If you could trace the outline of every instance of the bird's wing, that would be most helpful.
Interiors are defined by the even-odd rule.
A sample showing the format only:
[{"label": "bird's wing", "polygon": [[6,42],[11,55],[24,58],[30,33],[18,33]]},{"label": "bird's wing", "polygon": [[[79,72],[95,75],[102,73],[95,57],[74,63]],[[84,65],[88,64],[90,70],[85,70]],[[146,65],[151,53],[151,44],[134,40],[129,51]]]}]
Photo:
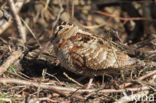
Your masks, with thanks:
[{"label": "bird's wing", "polygon": [[77,35],[69,39],[73,42],[74,46],[69,51],[71,59],[74,65],[83,69],[87,68],[95,70],[98,70],[112,68],[116,68],[128,65],[131,58],[126,54],[122,52],[114,47],[110,45],[109,44],[107,41],[105,41],[101,38],[94,36],[81,34],[77,34]]}]

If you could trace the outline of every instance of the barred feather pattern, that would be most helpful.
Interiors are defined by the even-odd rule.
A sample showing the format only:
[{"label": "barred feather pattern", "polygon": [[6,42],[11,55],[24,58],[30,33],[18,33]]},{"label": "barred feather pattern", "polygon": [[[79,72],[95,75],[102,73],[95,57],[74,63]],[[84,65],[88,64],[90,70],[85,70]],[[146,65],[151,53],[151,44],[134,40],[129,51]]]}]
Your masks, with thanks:
[{"label": "barred feather pattern", "polygon": [[114,69],[114,72],[117,68],[135,64],[136,63],[136,59],[131,58],[125,53],[112,45],[107,41],[103,40],[102,38],[85,31],[82,30],[78,28],[78,26],[65,22],[64,22],[60,25],[58,25],[55,31],[55,33],[52,40],[52,44],[54,45],[54,50],[56,54],[58,59],[63,67],[68,70],[77,74],[79,74],[89,76],[96,76],[103,75],[103,73],[110,70],[113,71]]}]

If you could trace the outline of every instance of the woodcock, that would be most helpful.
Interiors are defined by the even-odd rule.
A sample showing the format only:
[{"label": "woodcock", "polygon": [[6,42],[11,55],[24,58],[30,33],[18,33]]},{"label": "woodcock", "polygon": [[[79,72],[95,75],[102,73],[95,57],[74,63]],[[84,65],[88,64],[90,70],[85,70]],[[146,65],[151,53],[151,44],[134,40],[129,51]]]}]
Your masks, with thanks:
[{"label": "woodcock", "polygon": [[131,58],[125,53],[112,45],[107,41],[98,36],[82,30],[77,26],[70,23],[64,22],[60,25],[58,25],[55,31],[55,33],[52,39],[52,42],[54,46],[54,50],[56,54],[57,58],[60,62],[63,67],[68,70],[77,74],[93,77],[93,76],[97,76],[101,75],[101,76],[107,71],[114,70],[114,72],[117,68],[127,66],[136,63],[136,59]]}]

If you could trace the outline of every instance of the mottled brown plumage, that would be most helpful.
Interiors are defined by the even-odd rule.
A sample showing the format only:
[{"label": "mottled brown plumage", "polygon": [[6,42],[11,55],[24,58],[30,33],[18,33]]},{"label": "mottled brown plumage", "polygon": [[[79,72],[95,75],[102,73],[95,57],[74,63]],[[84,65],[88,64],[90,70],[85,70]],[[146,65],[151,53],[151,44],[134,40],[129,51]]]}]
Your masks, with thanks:
[{"label": "mottled brown plumage", "polygon": [[103,75],[103,74],[105,71],[114,70],[120,67],[122,67],[134,64],[136,61],[136,60],[129,57],[128,55],[116,48],[112,45],[106,41],[99,37],[88,32],[83,31],[80,29],[75,25],[69,23],[63,22],[61,25],[57,26],[52,42],[54,46],[54,49],[58,59],[59,59],[62,66],[68,70],[77,74],[79,74],[89,76],[94,76]]}]

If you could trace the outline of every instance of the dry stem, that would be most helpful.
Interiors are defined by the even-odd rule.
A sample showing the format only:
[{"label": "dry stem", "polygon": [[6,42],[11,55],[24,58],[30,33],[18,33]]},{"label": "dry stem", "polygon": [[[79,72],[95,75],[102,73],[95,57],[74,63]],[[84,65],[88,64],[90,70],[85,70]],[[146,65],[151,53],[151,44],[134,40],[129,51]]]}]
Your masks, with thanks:
[{"label": "dry stem", "polygon": [[[156,70],[150,72],[147,74],[142,76],[137,79],[138,80],[140,81],[145,79],[155,74],[156,74]],[[121,85],[120,84],[120,88],[131,86],[133,83],[125,83]]]},{"label": "dry stem", "polygon": [[[59,91],[64,91],[73,92],[77,91],[77,93],[89,92],[93,92],[98,90],[96,89],[81,89],[77,90],[77,88],[70,88],[55,86],[51,86],[44,83],[40,83],[32,81],[20,80],[20,79],[4,78],[0,78],[0,83],[5,83],[3,84],[8,83],[10,83],[21,84],[34,86],[42,88],[52,90],[52,91],[57,93],[61,95],[66,97],[68,95],[66,95],[62,92]],[[122,89],[115,90],[117,89],[103,89],[100,91],[98,92],[103,93],[114,93],[128,91],[136,91],[143,90],[147,90],[150,88],[146,87],[138,87],[134,88],[130,88]]]},{"label": "dry stem", "polygon": [[17,29],[20,36],[20,40],[18,40],[22,43],[23,47],[25,42],[26,42],[26,36],[25,31],[19,16],[17,13],[16,7],[13,0],[8,0],[9,2],[10,9],[12,13],[12,15],[14,19],[17,26]]},{"label": "dry stem", "polygon": [[1,75],[6,71],[8,67],[14,63],[21,55],[22,57],[22,51],[20,50],[16,51],[15,51],[7,58],[6,62],[3,63],[0,67],[0,75]]}]

